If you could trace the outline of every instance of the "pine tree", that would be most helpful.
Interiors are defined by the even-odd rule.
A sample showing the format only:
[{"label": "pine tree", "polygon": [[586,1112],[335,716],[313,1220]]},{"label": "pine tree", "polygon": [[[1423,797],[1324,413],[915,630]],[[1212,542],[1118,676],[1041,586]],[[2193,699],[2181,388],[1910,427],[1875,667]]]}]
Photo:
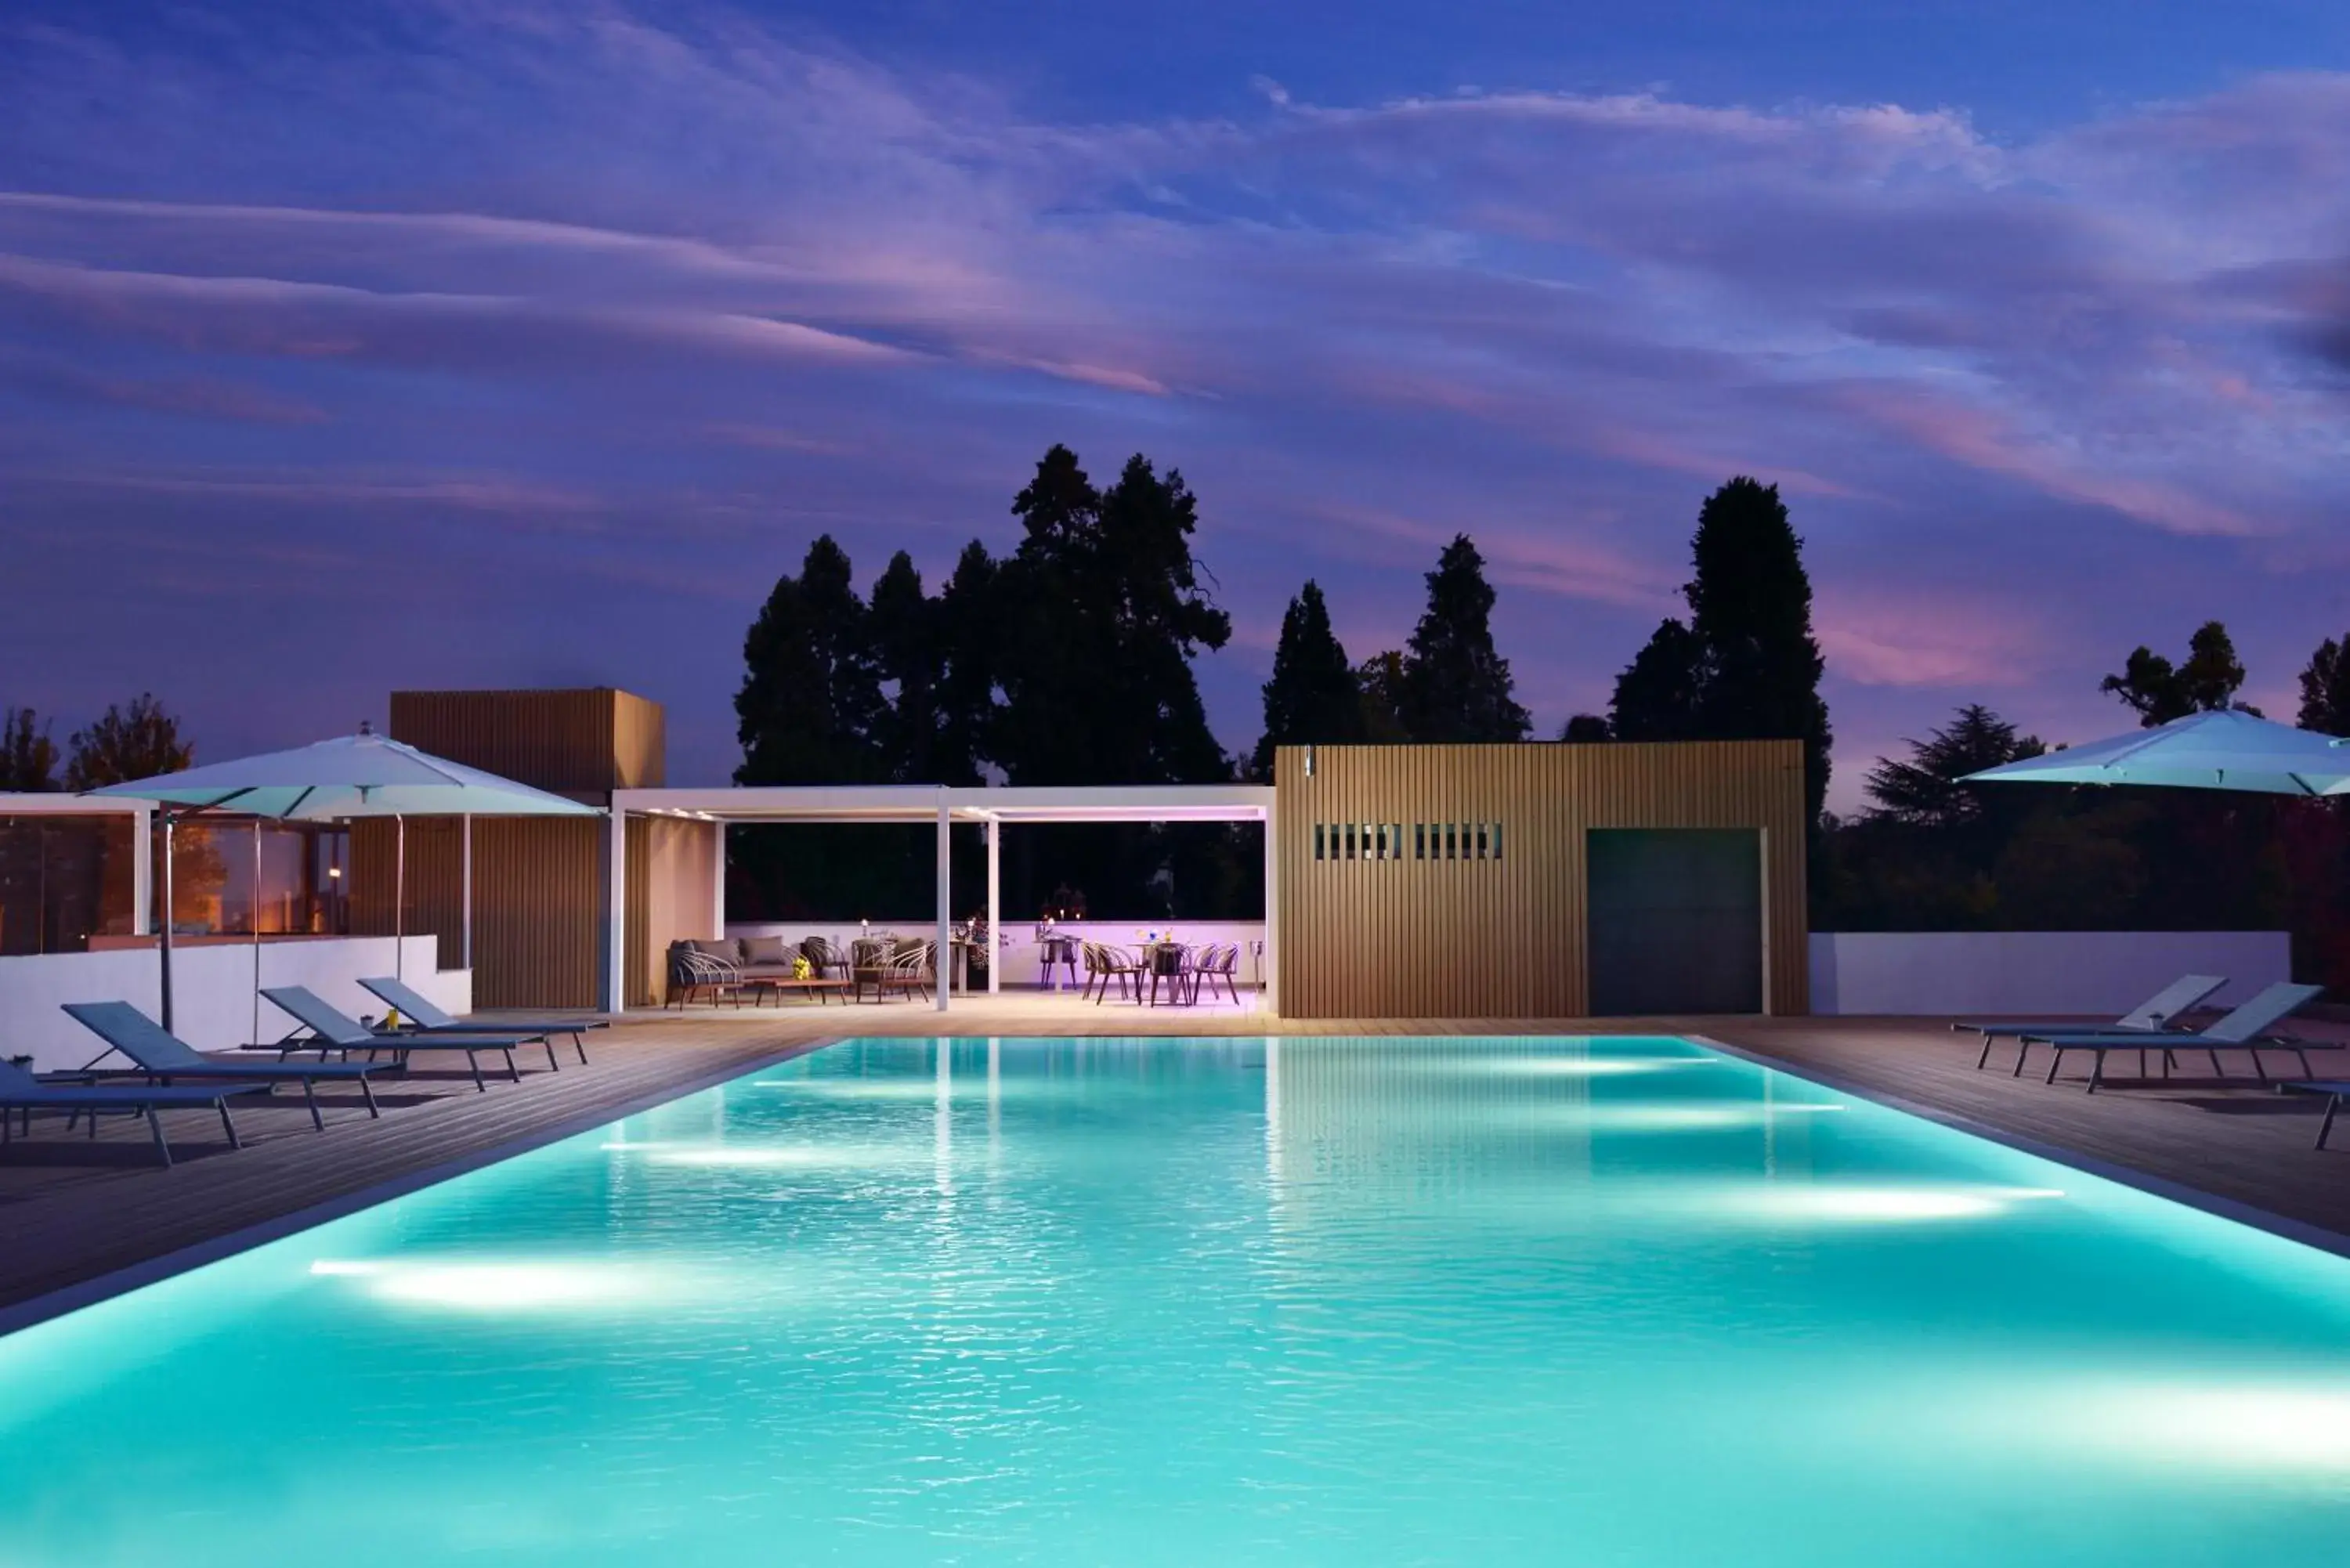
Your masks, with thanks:
[{"label": "pine tree", "polygon": [[1399,714],[1410,739],[1423,743],[1519,742],[1525,739],[1532,726],[1528,714],[1514,700],[1513,673],[1494,644],[1489,621],[1496,595],[1484,577],[1482,560],[1468,535],[1459,534],[1441,553],[1436,569],[1427,575],[1428,604],[1405,649]]},{"label": "pine tree", "polygon": [[2334,736],[2350,736],[2350,634],[2340,641],[2329,638],[2321,643],[2300,677],[2301,701],[2296,723],[2302,728]]},{"label": "pine tree", "polygon": [[0,791],[47,792],[59,788],[56,772],[59,753],[49,734],[49,726],[39,723],[32,708],[0,709]]},{"label": "pine tree", "polygon": [[735,772],[735,782],[746,784],[877,783],[888,772],[872,733],[882,694],[869,644],[868,611],[855,592],[850,560],[828,534],[810,545],[799,575],[780,576],[743,643],[746,675],[735,701],[743,761]]},{"label": "pine tree", "polygon": [[1218,649],[1230,639],[1230,621],[1204,590],[1190,543],[1196,527],[1196,502],[1174,470],[1162,477],[1138,453],[1107,492],[1097,491],[1069,449],[1055,446],[1014,504],[1026,535],[1002,571],[998,600],[1006,609],[1000,681],[1004,701],[995,727],[995,759],[1014,784],[1201,783],[1229,777],[1230,764],[1208,727],[1191,662],[1201,649]]},{"label": "pine tree", "polygon": [[2255,712],[2233,701],[2247,676],[2223,624],[2214,619],[2199,627],[2190,638],[2189,658],[2179,666],[2141,644],[2127,656],[2123,673],[2105,676],[2099,690],[2115,696],[2139,715],[2142,727],[2155,727],[2198,712],[2231,709]]},{"label": "pine tree", "polygon": [[88,730],[75,732],[69,739],[70,753],[66,774],[66,788],[78,792],[184,770],[192,763],[193,746],[181,740],[177,722],[151,693],[142,693],[125,706],[110,706]]},{"label": "pine tree", "polygon": [[1345,650],[1333,631],[1324,597],[1316,583],[1309,579],[1286,607],[1271,677],[1262,689],[1264,729],[1250,763],[1253,777],[1272,783],[1274,750],[1281,745],[1348,743],[1365,738],[1361,691]]},{"label": "pine tree", "polygon": [[1981,704],[1961,706],[1950,725],[1932,731],[1928,741],[1908,742],[1913,755],[1906,762],[1881,758],[1866,777],[1864,789],[1885,815],[1898,821],[1929,827],[1951,828],[1975,820],[1982,811],[1978,787],[1960,783],[1970,774],[2045,752],[2037,737],[2018,734],[2015,727]]}]

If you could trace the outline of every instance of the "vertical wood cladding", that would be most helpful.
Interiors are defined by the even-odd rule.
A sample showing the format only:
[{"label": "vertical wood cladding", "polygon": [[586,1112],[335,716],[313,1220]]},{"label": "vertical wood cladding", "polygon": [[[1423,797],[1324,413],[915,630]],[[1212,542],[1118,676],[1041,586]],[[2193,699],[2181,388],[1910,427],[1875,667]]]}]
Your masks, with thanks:
[{"label": "vertical wood cladding", "polygon": [[[473,819],[473,999],[477,1007],[597,1008],[603,822],[591,817],[477,817]],[[441,966],[452,969],[463,963],[461,818],[417,816],[407,821],[406,932],[437,935]],[[356,934],[391,934],[396,824],[372,817],[352,822],[351,921]]]},{"label": "vertical wood cladding", "polygon": [[[1276,755],[1278,902],[1275,950],[1283,1014],[1295,1017],[1438,1018],[1586,1016],[1590,1009],[1585,835],[1595,827],[1753,828],[1760,831],[1762,865],[1764,1008],[1774,1014],[1807,1012],[1807,928],[1802,744],[1794,740],[1565,745],[1283,747]],[[1331,825],[1351,828],[1357,846],[1400,840],[1397,854],[1329,859]],[[1461,825],[1499,826],[1498,854],[1461,857]],[[1418,857],[1420,826],[1450,826],[1451,858]],[[1324,828],[1324,859],[1315,859],[1316,826]]]},{"label": "vertical wood cladding", "polygon": [[665,719],[660,704],[612,688],[556,691],[396,691],[390,696],[390,732],[392,737],[434,754],[556,794],[602,794],[617,788],[660,787],[665,783]]},{"label": "vertical wood cladding", "polygon": [[628,1007],[657,1007],[667,1002],[667,954],[670,942],[684,938],[716,938],[723,933],[715,929],[714,842],[723,827],[720,824],[669,817],[632,816],[628,820],[624,994]]}]

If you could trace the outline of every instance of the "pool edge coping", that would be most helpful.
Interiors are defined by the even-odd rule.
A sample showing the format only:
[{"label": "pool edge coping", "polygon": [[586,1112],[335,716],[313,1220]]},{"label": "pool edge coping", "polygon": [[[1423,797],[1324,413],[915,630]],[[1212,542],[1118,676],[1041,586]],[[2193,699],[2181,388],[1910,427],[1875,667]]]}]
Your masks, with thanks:
[{"label": "pool edge coping", "polygon": [[567,1117],[546,1127],[356,1189],[0,1308],[0,1339],[75,1312],[553,1144],[833,1045],[853,1036],[827,1036],[780,1045],[775,1054],[745,1064],[738,1061],[695,1075],[608,1107]]},{"label": "pool edge coping", "polygon": [[1814,1084],[2034,1157],[2323,1251],[2350,1260],[2350,1235],[2176,1180],[2002,1128],[1968,1115],[1865,1085],[1842,1074],[1797,1064],[1702,1033],[1679,1036],[1739,1060]]}]

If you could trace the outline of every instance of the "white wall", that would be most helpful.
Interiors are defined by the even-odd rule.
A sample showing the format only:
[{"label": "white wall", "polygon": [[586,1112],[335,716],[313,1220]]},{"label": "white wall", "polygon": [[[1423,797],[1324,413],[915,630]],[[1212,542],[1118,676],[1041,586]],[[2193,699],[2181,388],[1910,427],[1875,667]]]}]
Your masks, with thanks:
[{"label": "white wall", "polygon": [[[80,1066],[99,1054],[103,1044],[59,1009],[68,1002],[128,1001],[153,1017],[160,1015],[160,966],[156,950],[147,949],[0,958],[0,1056],[33,1055],[37,1071]],[[394,938],[385,937],[319,939],[261,944],[262,985],[303,984],[350,1015],[381,1015],[385,1005],[357,984],[358,978],[399,972],[429,998],[456,1014],[471,1011],[471,971],[435,971],[437,938],[424,935],[404,938],[405,963],[395,966]],[[250,945],[222,943],[173,949],[174,1033],[201,1050],[226,1049],[253,1043],[254,953]],[[260,1008],[260,1038],[271,1042],[292,1030],[294,1022],[264,1000]]]},{"label": "white wall", "polygon": [[[1265,921],[1207,921],[1149,922],[1092,920],[1056,922],[1055,931],[1075,934],[1079,940],[1131,947],[1153,929],[1191,945],[1233,943],[1241,948],[1237,979],[1243,986],[1260,983],[1263,978],[1253,945],[1265,940]],[[1010,942],[1000,950],[1004,968],[1002,985],[1035,986],[1042,982],[1042,958],[1033,920],[1004,923],[1003,933]],[[780,936],[794,943],[810,935],[820,936],[843,948],[859,934],[855,922],[748,923],[730,921],[725,929],[729,937]],[[890,930],[907,938],[925,939],[935,930],[935,919],[912,919],[891,922],[873,921],[872,930]]]},{"label": "white wall", "polygon": [[2291,979],[2290,936],[2282,930],[2248,932],[1814,933],[1810,938],[1811,1007],[1816,1014],[2005,1015],[2119,1015],[2189,972],[2225,976],[2230,982],[2213,1000],[2230,1006],[2266,985]]}]

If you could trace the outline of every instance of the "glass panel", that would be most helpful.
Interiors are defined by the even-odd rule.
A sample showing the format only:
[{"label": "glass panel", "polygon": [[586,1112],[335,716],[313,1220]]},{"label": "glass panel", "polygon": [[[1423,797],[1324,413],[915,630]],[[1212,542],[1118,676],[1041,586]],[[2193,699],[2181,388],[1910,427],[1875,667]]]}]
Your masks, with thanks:
[{"label": "glass panel", "polygon": [[135,819],[126,814],[85,816],[0,816],[0,956],[87,951],[92,935],[128,935],[132,926]]}]

